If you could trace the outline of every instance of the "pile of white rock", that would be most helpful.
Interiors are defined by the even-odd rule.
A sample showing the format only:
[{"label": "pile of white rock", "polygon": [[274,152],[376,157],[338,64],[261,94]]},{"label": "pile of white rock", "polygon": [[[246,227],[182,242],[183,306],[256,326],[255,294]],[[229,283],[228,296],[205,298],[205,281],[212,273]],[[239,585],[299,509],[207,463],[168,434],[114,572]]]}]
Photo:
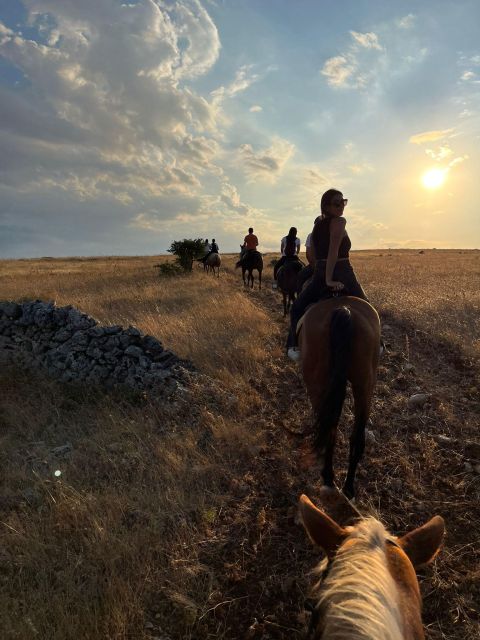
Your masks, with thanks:
[{"label": "pile of white rock", "polygon": [[19,303],[11,302],[0,302],[0,361],[37,369],[42,367],[49,375],[64,381],[83,381],[102,385],[109,388],[122,385],[136,389],[151,389],[160,385],[167,386],[182,377],[182,371],[193,368],[191,363],[179,359],[174,353],[165,349],[157,339],[140,331],[132,325],[125,329],[118,325],[100,326],[96,320],[71,306],[58,307],[52,302],[37,301]]}]

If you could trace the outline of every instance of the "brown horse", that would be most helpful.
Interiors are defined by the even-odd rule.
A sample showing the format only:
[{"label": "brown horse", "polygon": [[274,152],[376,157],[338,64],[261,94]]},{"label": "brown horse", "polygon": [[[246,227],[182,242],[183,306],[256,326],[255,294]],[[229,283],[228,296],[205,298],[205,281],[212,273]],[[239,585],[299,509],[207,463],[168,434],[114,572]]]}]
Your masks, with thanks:
[{"label": "brown horse", "polygon": [[354,527],[343,528],[316,506],[303,494],[300,499],[300,515],[308,535],[315,544],[324,550],[327,556],[317,569],[321,580],[314,586],[312,616],[308,637],[317,640],[330,638],[338,640],[421,640],[425,639],[421,616],[421,597],[415,569],[430,562],[439,551],[445,530],[444,520],[439,516],[435,516],[424,525],[399,538],[392,536],[376,518],[361,519]]},{"label": "brown horse", "polygon": [[[254,285],[254,279],[253,270],[257,269],[259,276],[259,289],[261,289],[261,282],[263,267],[263,259],[261,253],[257,251],[247,251],[241,246],[242,250],[240,256],[240,260],[236,263],[235,268],[242,267],[242,275],[244,286],[249,285],[252,289]],[[245,273],[248,272],[247,282],[245,279]]]},{"label": "brown horse", "polygon": [[283,298],[284,316],[285,317],[290,308],[290,304],[294,302],[297,290],[297,281],[298,273],[302,270],[303,264],[298,260],[289,260],[279,268],[277,275],[277,280],[278,286],[282,293]]},{"label": "brown horse", "polygon": [[211,253],[206,259],[204,263],[204,268],[207,272],[211,270],[215,276],[215,268],[217,268],[217,277],[219,277],[219,271],[221,264],[221,256],[217,253]]},{"label": "brown horse", "polygon": [[380,323],[377,311],[367,302],[356,297],[344,296],[324,300],[310,307],[300,322],[299,342],[303,376],[314,413],[314,446],[321,466],[324,483],[330,487],[334,487],[333,456],[336,440],[337,429],[346,393],[347,380],[351,383],[354,401],[354,424],[350,439],[349,465],[343,491],[351,499],[354,495],[354,482],[357,465],[362,457],[365,445],[365,429],[370,413],[379,355],[380,335]]}]

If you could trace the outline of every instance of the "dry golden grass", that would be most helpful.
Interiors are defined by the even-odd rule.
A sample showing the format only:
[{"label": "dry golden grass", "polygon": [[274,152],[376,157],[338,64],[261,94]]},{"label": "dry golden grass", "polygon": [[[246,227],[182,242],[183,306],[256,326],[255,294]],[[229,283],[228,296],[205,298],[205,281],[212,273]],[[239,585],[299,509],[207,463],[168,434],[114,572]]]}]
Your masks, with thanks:
[{"label": "dry golden grass", "polygon": [[480,251],[442,250],[412,251],[372,251],[355,253],[353,260],[360,280],[364,283],[369,295],[380,310],[394,314],[419,330],[450,342],[469,355],[480,356]]},{"label": "dry golden grass", "polygon": [[[244,291],[230,255],[218,280],[196,269],[191,277],[160,278],[154,266],[166,257],[15,261],[1,262],[0,299],[54,299],[59,305],[73,304],[105,324],[132,324],[155,336],[178,355],[190,358],[203,373],[187,392],[166,402],[153,396],[102,392],[79,385],[63,385],[36,374],[9,369],[0,373],[0,463],[3,490],[0,500],[0,627],[5,638],[60,640],[74,638],[242,638],[251,626],[251,638],[301,637],[301,605],[314,555],[289,513],[306,480],[298,470],[292,444],[277,425],[308,420],[308,404],[291,367],[283,360],[282,343],[286,326],[281,317],[280,300],[269,289],[271,270],[267,268],[263,292]],[[472,563],[476,543],[468,525],[478,512],[478,480],[463,473],[458,450],[442,452],[432,437],[436,429],[455,437],[473,435],[475,413],[449,390],[449,376],[432,368],[422,341],[431,344],[432,353],[444,346],[471,358],[478,354],[479,252],[371,252],[354,253],[353,264],[372,301],[399,330],[392,338],[394,353],[381,370],[373,424],[384,422],[382,440],[368,455],[359,477],[388,525],[399,531],[441,511],[447,518],[448,544],[427,580],[426,616],[431,640],[480,638],[475,597],[480,587]],[[404,414],[400,363],[409,356],[424,373],[415,383],[436,385],[433,407],[420,416]],[[420,340],[405,353],[403,328]],[[51,449],[69,442],[72,452],[58,458]],[[471,378],[465,375],[463,391],[474,406]],[[346,437],[340,434],[338,459],[344,462]],[[399,494],[393,484],[399,477],[404,485]],[[273,613],[255,626],[261,612]]]},{"label": "dry golden grass", "polygon": [[235,388],[254,374],[265,355],[265,337],[279,330],[271,323],[265,311],[252,302],[239,285],[239,275],[233,273],[234,257],[225,257],[221,278],[207,276],[196,264],[192,275],[172,278],[159,276],[155,265],[173,258],[161,257],[112,258],[57,260],[3,261],[0,279],[0,299],[26,300],[31,299],[54,300],[59,306],[72,304],[104,324],[134,325],[145,333],[156,336],[168,348],[172,348],[178,356],[191,359],[202,371],[220,378]]}]

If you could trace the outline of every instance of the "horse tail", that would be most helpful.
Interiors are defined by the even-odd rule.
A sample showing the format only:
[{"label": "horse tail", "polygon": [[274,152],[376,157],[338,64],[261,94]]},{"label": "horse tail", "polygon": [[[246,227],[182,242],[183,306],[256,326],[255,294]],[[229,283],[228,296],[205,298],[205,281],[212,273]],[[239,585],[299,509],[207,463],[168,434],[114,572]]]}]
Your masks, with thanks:
[{"label": "horse tail", "polygon": [[347,374],[351,351],[353,329],[351,311],[344,306],[334,310],[331,317],[329,339],[330,345],[330,362],[327,388],[322,405],[317,413],[314,427],[315,431],[314,446],[318,453],[323,452],[330,437],[332,429],[336,427],[339,421],[346,393],[347,381]]},{"label": "horse tail", "polygon": [[239,268],[242,264],[242,261],[240,260],[236,263],[235,268],[235,269]]}]

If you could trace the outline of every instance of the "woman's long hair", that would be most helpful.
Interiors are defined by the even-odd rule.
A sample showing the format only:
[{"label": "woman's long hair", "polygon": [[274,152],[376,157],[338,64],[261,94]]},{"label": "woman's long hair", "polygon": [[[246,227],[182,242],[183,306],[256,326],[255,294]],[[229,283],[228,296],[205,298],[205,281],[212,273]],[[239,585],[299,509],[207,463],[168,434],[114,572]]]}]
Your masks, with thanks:
[{"label": "woman's long hair", "polygon": [[297,233],[297,228],[293,227],[291,227],[288,233],[287,238],[288,239],[296,239]]},{"label": "woman's long hair", "polygon": [[342,192],[333,188],[328,190],[322,195],[320,207],[321,209],[322,218],[328,217],[327,208],[330,205],[333,198],[338,195],[343,196]]}]

